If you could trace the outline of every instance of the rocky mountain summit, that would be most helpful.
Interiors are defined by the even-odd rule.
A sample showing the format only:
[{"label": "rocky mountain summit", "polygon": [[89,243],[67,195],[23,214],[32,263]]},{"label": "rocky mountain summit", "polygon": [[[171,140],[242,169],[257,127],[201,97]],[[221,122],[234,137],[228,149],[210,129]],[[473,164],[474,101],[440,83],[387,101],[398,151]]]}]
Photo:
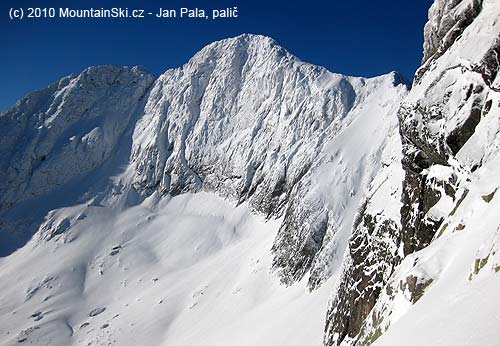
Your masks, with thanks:
[{"label": "rocky mountain summit", "polygon": [[[463,345],[464,333],[472,333],[468,344],[496,345],[500,337],[494,326],[500,310],[500,301],[495,295],[499,286],[499,206],[495,194],[500,184],[499,135],[500,5],[493,0],[435,0],[424,33],[424,59],[411,88],[397,72],[374,78],[347,77],[301,61],[266,36],[244,35],[207,45],[181,68],[169,70],[157,78],[142,68],[95,66],[29,95],[0,116],[0,240],[13,238],[20,248],[4,245],[0,262],[0,292],[0,346],[27,341],[55,345],[148,344],[189,345],[198,344],[229,345],[253,328],[263,329],[261,335],[241,341],[242,345],[308,344],[343,345]],[[415,328],[424,331],[410,340],[406,338]],[[276,328],[259,328],[265,320]]]}]

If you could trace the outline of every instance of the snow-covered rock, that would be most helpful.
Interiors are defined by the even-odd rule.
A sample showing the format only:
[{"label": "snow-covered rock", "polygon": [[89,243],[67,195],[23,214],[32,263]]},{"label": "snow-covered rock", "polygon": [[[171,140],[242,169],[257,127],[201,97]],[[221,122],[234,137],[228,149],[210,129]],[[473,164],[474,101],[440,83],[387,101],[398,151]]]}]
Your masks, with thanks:
[{"label": "snow-covered rock", "polygon": [[[499,68],[498,55],[500,48],[498,37],[500,30],[500,6],[494,1],[483,1],[481,11],[442,55],[432,61],[430,68],[414,85],[411,92],[399,111],[403,145],[403,163],[406,173],[403,195],[404,208],[402,218],[404,227],[402,236],[405,244],[405,255],[427,246],[432,239],[443,218],[436,217],[432,207],[448,196],[456,200],[456,191],[476,171],[496,156],[499,125],[497,113],[498,108],[497,73]],[[436,11],[430,10],[431,22],[435,21]],[[448,207],[450,213],[453,206],[452,202]],[[440,214],[447,213],[441,209]]]},{"label": "snow-covered rock", "polygon": [[375,304],[385,285],[403,256],[401,238],[401,222],[400,212],[402,205],[401,201],[402,183],[404,173],[401,163],[402,155],[401,141],[398,129],[394,129],[389,135],[388,144],[382,155],[382,166],[377,175],[370,185],[369,192],[361,204],[356,216],[346,258],[343,263],[341,275],[337,283],[330,302],[326,323],[325,343],[329,345],[336,345],[342,342],[353,341],[357,339],[361,326]]},{"label": "snow-covered rock", "polygon": [[424,64],[431,59],[436,59],[444,53],[455,41],[472,22],[481,10],[483,0],[435,0],[429,11],[429,19],[424,28],[424,50],[422,63]]},{"label": "snow-covered rock", "polygon": [[[205,345],[344,345],[497,345],[499,300],[494,298],[499,286],[500,259],[498,210],[500,126],[499,63],[500,5],[494,0],[435,0],[425,30],[424,58],[410,93],[399,73],[369,79],[343,76],[299,60],[267,36],[245,35],[209,44],[182,67],[167,71],[158,78],[139,68],[94,67],[26,97],[0,117],[0,238],[15,231],[36,232],[24,247],[0,260],[0,346],[26,342],[56,345],[88,344]],[[324,338],[322,322],[327,315]]]},{"label": "snow-covered rock", "polygon": [[[361,210],[361,234],[355,231],[349,245],[351,259],[345,263],[343,283],[335,291],[328,314],[325,341],[328,345],[424,345],[496,345],[500,337],[494,326],[498,318],[498,300],[493,292],[500,282],[496,271],[499,221],[492,204],[499,181],[499,159],[500,107],[498,90],[500,7],[497,1],[448,1],[436,0],[429,12],[429,21],[426,26],[423,65],[418,71],[411,91],[399,110],[403,172],[400,222],[395,221],[383,226],[381,233],[373,220],[386,219],[392,212],[397,179],[380,191],[386,197],[368,204],[372,211]],[[382,179],[387,173],[381,172]]]},{"label": "snow-covered rock", "polygon": [[129,124],[133,122],[139,110],[139,105],[154,78],[151,74],[140,68],[120,68],[109,66],[89,68],[80,74],[64,78],[45,89],[33,93],[19,101],[10,109],[0,115],[0,215],[24,201],[45,196],[66,184],[93,171],[111,157],[117,150],[117,146]]}]

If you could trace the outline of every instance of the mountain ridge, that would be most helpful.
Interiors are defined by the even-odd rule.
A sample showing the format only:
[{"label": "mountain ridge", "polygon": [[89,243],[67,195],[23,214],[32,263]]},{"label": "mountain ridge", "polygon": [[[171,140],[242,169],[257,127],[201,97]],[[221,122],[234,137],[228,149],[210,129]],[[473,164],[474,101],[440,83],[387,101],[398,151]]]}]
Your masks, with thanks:
[{"label": "mountain ridge", "polygon": [[[69,75],[63,76],[58,80],[51,83],[46,87],[43,87],[30,92],[20,98],[17,102],[22,102],[28,96],[34,93],[40,92],[48,88],[53,85],[57,85],[62,81],[68,78],[74,78],[90,69],[101,68],[123,68],[136,69],[140,70],[145,74],[153,75],[156,79],[167,71],[181,68],[187,64],[199,54],[206,49],[211,49],[226,42],[233,41],[255,39],[267,41],[273,45],[277,46],[299,62],[334,73],[324,66],[313,64],[315,63],[303,61],[298,57],[281,46],[278,41],[269,36],[260,34],[246,33],[225,38],[215,41],[204,46],[187,61],[186,63],[179,67],[169,68],[163,72],[157,75],[150,71],[147,66],[139,65],[133,65],[133,66],[109,64],[93,65],[83,68],[80,73],[73,73]],[[400,72],[395,70],[373,77],[349,76],[355,78],[361,78],[368,79],[380,77],[390,74],[395,74],[395,84],[405,84],[409,87],[411,87],[411,82]],[[17,104],[13,104],[0,113],[5,113]],[[339,72],[334,72],[337,74],[348,76]]]},{"label": "mountain ridge", "polygon": [[[369,79],[343,76],[301,61],[266,37],[246,35],[208,45],[180,68],[168,70],[156,78],[140,68],[94,67],[33,94],[45,99],[36,103],[28,97],[0,116],[1,128],[14,135],[0,145],[6,179],[0,180],[2,232],[15,235],[24,232],[32,240],[0,262],[8,263],[29,250],[54,252],[54,261],[72,248],[76,255],[70,259],[86,275],[82,278],[60,263],[49,265],[57,271],[33,284],[22,280],[18,284],[30,293],[34,287],[45,287],[47,280],[66,282],[75,293],[102,282],[114,287],[119,277],[109,274],[108,265],[115,269],[114,256],[119,259],[118,267],[142,268],[140,264],[123,266],[130,256],[154,254],[160,263],[148,262],[151,268],[170,267],[168,252],[157,252],[156,246],[140,236],[142,228],[155,230],[155,219],[160,219],[164,209],[180,200],[194,200],[191,204],[206,208],[200,197],[182,197],[190,194],[211,192],[265,217],[273,227],[266,239],[267,248],[262,257],[269,264],[263,279],[273,288],[275,279],[291,287],[285,297],[305,285],[316,291],[302,299],[326,299],[324,286],[340,267],[350,231],[350,224],[361,198],[380,165],[387,135],[397,128],[394,99],[400,99],[408,92],[397,73]],[[85,325],[84,317],[57,292],[57,304],[12,294],[12,301],[27,300],[26,308],[53,305],[58,312],[46,321],[49,327],[68,320]],[[227,251],[239,241],[227,242],[226,224],[213,221],[216,228],[213,241],[208,233],[192,239],[209,254]],[[114,226],[138,210],[149,215],[140,223]],[[25,329],[18,331],[22,340],[28,333],[33,340],[44,340],[44,330],[35,332],[24,322]],[[110,243],[107,239],[121,239],[123,226],[134,240],[112,240],[122,247],[138,247],[134,255]],[[185,243],[173,252],[184,258],[192,252]],[[200,259],[193,253],[193,260],[186,261],[194,268],[203,265],[205,256]],[[269,305],[282,298],[271,295],[266,298]],[[233,228],[238,233],[247,221],[242,221]],[[170,215],[164,226],[178,223]],[[72,342],[61,334],[61,344]],[[327,197],[332,193],[338,196],[336,202]],[[326,308],[326,302],[316,307],[318,311]],[[71,313],[63,313],[62,306],[70,308]],[[100,243],[81,239],[101,239]],[[192,282],[184,291],[194,289]],[[168,238],[170,232],[159,232]],[[323,311],[315,317],[324,318]],[[212,242],[215,249],[206,248]]]}]

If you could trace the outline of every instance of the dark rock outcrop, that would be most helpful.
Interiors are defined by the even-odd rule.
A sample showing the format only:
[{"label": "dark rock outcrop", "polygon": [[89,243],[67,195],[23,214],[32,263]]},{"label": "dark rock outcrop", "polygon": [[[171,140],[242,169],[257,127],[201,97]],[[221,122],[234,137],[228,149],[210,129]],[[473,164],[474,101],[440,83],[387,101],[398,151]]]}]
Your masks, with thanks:
[{"label": "dark rock outcrop", "polygon": [[394,268],[399,262],[400,258],[397,251],[400,243],[398,225],[388,219],[378,223],[379,216],[366,213],[362,210],[359,219],[354,226],[355,232],[349,243],[349,254],[350,260],[341,278],[339,289],[331,303],[331,307],[327,316],[326,333],[326,345],[338,345],[345,339],[355,339],[359,333],[364,321],[374,306],[381,291],[392,273]]}]

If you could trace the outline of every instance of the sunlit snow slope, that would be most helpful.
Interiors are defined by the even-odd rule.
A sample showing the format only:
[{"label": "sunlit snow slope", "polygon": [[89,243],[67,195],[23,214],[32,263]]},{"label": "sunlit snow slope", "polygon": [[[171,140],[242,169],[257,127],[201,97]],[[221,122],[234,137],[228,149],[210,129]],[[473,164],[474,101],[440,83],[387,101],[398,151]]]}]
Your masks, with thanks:
[{"label": "sunlit snow slope", "polygon": [[53,216],[56,221],[66,219],[72,223],[71,229],[50,242],[46,242],[47,233],[41,231],[23,248],[7,258],[0,260],[0,345],[12,345],[24,340],[26,344],[43,345],[205,345],[290,345],[321,344],[323,322],[329,291],[328,285],[310,294],[303,283],[285,289],[269,272],[271,261],[270,249],[281,220],[265,222],[264,218],[251,215],[246,204],[236,207],[212,194],[199,193],[158,200],[154,195],[139,205],[120,212],[104,207],[78,205],[58,210]]}]

